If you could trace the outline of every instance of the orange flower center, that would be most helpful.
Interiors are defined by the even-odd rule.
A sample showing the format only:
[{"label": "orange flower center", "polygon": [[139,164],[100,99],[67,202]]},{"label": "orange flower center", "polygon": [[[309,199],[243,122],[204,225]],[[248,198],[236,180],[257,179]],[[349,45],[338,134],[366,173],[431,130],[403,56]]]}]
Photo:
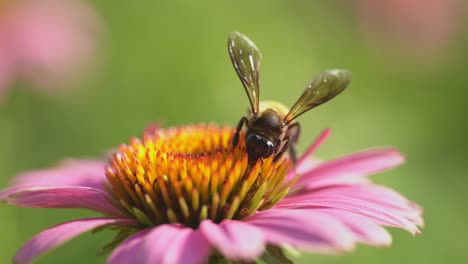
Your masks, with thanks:
[{"label": "orange flower center", "polygon": [[286,155],[276,162],[271,158],[266,158],[263,163],[259,160],[253,166],[249,166],[243,134],[237,147],[233,149],[231,143],[235,131],[231,128],[221,128],[214,125],[195,125],[154,131],[154,133],[146,134],[141,140],[134,137],[128,145],[122,145],[112,157],[106,170],[106,175],[109,182],[107,189],[119,203],[113,203],[126,213],[137,219],[145,226],[152,226],[167,223],[179,223],[195,228],[203,219],[210,219],[217,223],[225,219],[240,219],[260,210],[268,209],[288,193],[289,185],[285,183],[286,176],[293,163]]}]

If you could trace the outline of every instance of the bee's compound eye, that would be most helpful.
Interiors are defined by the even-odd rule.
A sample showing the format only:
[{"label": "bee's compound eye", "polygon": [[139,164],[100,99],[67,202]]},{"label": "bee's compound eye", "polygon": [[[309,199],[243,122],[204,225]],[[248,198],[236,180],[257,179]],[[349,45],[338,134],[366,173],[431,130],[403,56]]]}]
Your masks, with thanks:
[{"label": "bee's compound eye", "polygon": [[[275,147],[273,142],[262,136],[257,134],[249,134],[246,139],[246,147],[248,151],[249,152],[253,151],[253,152],[260,157],[266,158],[267,157],[271,156],[274,152]],[[249,155],[252,155],[253,153],[249,153]]]}]

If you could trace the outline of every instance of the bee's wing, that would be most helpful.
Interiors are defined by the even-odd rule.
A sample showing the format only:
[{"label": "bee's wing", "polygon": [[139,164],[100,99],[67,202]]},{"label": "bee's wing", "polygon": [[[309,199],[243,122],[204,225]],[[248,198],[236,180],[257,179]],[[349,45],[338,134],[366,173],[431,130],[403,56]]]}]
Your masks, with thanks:
[{"label": "bee's wing", "polygon": [[234,67],[244,87],[249,99],[253,114],[258,113],[259,109],[259,90],[260,88],[259,71],[262,56],[259,50],[253,42],[245,36],[238,32],[234,32],[230,34],[228,41],[228,48],[230,57]]},{"label": "bee's wing", "polygon": [[347,70],[334,69],[332,70],[325,71],[320,74],[314,79],[311,82],[306,88],[300,97],[290,110],[283,120],[284,124],[287,124],[305,112],[328,101],[343,91],[349,84],[351,80],[351,72]]}]

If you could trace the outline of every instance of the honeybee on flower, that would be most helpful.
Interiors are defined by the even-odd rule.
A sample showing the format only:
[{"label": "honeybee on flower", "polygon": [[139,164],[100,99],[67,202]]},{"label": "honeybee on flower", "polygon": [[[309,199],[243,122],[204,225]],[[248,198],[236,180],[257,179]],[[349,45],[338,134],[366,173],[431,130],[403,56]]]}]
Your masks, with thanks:
[{"label": "honeybee on flower", "polygon": [[239,129],[214,125],[199,124],[161,129],[154,126],[144,132],[143,136],[132,138],[129,143],[120,145],[107,160],[69,160],[53,168],[27,172],[17,176],[9,187],[0,192],[0,199],[9,204],[25,207],[58,208],[84,208],[100,213],[101,217],[74,220],[54,226],[41,232],[25,244],[15,256],[13,262],[23,264],[32,262],[35,258],[86,231],[109,228],[116,231],[116,237],[102,250],[110,253],[107,264],[137,263],[189,264],[216,263],[223,261],[255,262],[260,259],[268,260],[275,259],[280,263],[292,263],[282,251],[285,245],[302,250],[320,253],[337,253],[353,250],[357,242],[377,246],[391,245],[391,236],[383,226],[401,228],[418,235],[423,224],[421,208],[393,190],[372,183],[368,176],[394,167],[404,162],[404,157],[393,148],[370,149],[328,161],[321,162],[311,156],[330,134],[328,129],[321,133],[309,149],[294,162],[291,155],[271,155],[253,159],[248,146],[248,133]]}]

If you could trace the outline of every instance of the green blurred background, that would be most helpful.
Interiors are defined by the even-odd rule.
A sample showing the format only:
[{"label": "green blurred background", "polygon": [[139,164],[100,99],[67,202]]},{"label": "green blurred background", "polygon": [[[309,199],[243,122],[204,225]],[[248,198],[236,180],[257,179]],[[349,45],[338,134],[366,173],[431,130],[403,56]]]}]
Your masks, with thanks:
[{"label": "green blurred background", "polygon": [[[369,147],[385,145],[396,146],[408,157],[405,166],[372,178],[378,182],[391,186],[423,206],[426,225],[421,236],[414,237],[400,230],[391,230],[394,240],[392,247],[383,249],[359,246],[355,252],[339,256],[303,255],[296,263],[468,263],[466,189],[468,185],[466,153],[468,148],[466,115],[468,115],[466,81],[468,53],[466,27],[462,27],[443,54],[430,59],[408,56],[386,47],[372,44],[364,37],[349,3],[342,1],[262,1],[171,1],[163,4],[152,1],[93,1],[107,26],[107,33],[99,55],[100,61],[97,73],[80,85],[82,89],[60,100],[51,99],[18,84],[4,105],[0,106],[0,183],[3,188],[15,174],[28,169],[51,166],[65,157],[99,157],[106,151],[136,135],[151,121],[161,121],[166,126],[205,122],[235,125],[248,106],[248,101],[228,57],[226,43],[229,32],[237,29],[252,38],[262,51],[264,59],[262,66],[262,99],[274,99],[291,106],[310,79],[321,70],[329,68],[345,68],[353,70],[353,82],[349,89],[334,100],[299,118],[303,126],[299,149],[303,150],[323,128],[332,127],[332,135],[317,153],[320,157],[331,158]],[[0,263],[8,263],[18,248],[39,231],[63,221],[95,215],[87,211],[19,208],[3,205],[0,209],[1,237]],[[97,256],[97,252],[113,235],[107,231],[96,235],[86,234],[39,259],[38,263],[103,263],[106,256]]]}]

